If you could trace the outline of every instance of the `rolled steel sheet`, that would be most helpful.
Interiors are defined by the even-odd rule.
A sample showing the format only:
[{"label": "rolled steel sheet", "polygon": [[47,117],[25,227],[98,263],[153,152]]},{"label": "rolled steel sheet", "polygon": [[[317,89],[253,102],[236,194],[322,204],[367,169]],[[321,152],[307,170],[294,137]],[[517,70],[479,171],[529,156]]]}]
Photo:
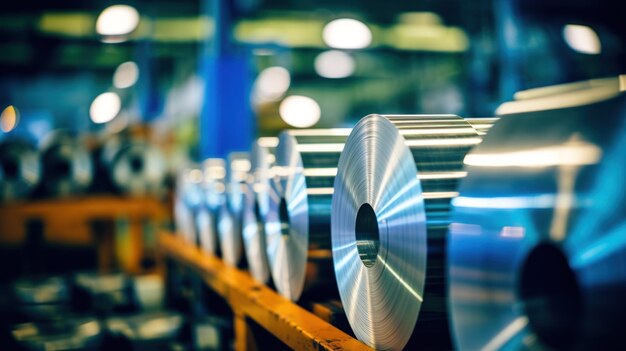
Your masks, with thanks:
[{"label": "rolled steel sheet", "polygon": [[200,208],[197,217],[197,225],[200,237],[200,246],[204,251],[213,255],[218,255],[220,252],[217,225],[217,212],[225,201],[225,180],[226,172],[224,159],[216,158],[209,158],[203,162],[204,176],[202,187],[204,198],[203,204]]},{"label": "rolled steel sheet", "polygon": [[93,177],[93,165],[92,160],[86,146],[77,139],[61,133],[50,136],[44,143],[41,158],[42,175],[41,180],[43,192],[47,195],[57,197],[65,197],[83,193],[91,184]]},{"label": "rolled steel sheet", "polygon": [[272,170],[274,176],[270,189],[268,210],[264,224],[267,242],[267,251],[272,279],[279,293],[294,301],[300,298],[305,288],[309,291],[337,295],[331,258],[330,225],[331,203],[334,179],[340,154],[350,130],[346,129],[289,130],[281,133],[276,151],[276,162]]},{"label": "rolled steel sheet", "polygon": [[332,205],[332,245],[334,265],[341,299],[349,322],[356,336],[369,346],[384,350],[399,350],[406,346],[412,337],[411,348],[434,349],[447,349],[451,348],[447,318],[445,292],[445,242],[450,212],[450,200],[456,196],[458,181],[467,175],[463,170],[463,158],[470,149],[481,142],[482,136],[471,124],[475,123],[485,129],[493,120],[469,121],[454,115],[424,116],[417,115],[395,116],[368,115],[353,128],[339,161]]},{"label": "rolled steel sheet", "polygon": [[251,151],[250,160],[251,166],[246,188],[242,219],[244,246],[246,257],[249,267],[251,273],[254,278],[263,283],[267,283],[270,277],[269,266],[266,250],[267,245],[263,225],[268,211],[269,203],[269,194],[270,180],[272,176],[270,171],[275,159],[275,149],[278,143],[278,138],[270,137],[260,138],[254,143]]},{"label": "rolled steel sheet", "polygon": [[32,193],[39,181],[41,176],[41,171],[39,155],[35,148],[24,142],[18,141],[7,141],[0,144],[0,201],[8,201],[27,198]]},{"label": "rolled steel sheet", "polygon": [[226,173],[226,202],[220,207],[218,215],[218,229],[220,248],[224,261],[233,266],[238,266],[242,260],[243,252],[241,225],[242,214],[247,176],[250,168],[249,154],[244,152],[234,152],[229,154],[227,162]]},{"label": "rolled steel sheet", "polygon": [[198,241],[198,236],[195,216],[201,206],[204,196],[201,186],[203,179],[203,171],[196,165],[187,165],[178,173],[176,184],[176,192],[174,200],[174,218],[177,232],[188,242],[196,245]]},{"label": "rolled steel sheet", "polygon": [[108,165],[111,180],[116,189],[124,193],[136,196],[155,195],[159,195],[163,192],[166,173],[166,165],[164,156],[159,149],[147,143],[135,141],[121,144],[114,154]]},{"label": "rolled steel sheet", "polygon": [[623,332],[626,321],[626,210],[626,197],[623,184],[626,177],[626,95],[622,95],[577,107],[525,112],[503,117],[492,129],[483,142],[466,157],[465,162],[469,175],[460,186],[460,196],[454,200],[453,222],[450,227],[449,251],[450,307],[456,347],[461,350],[559,350],[626,349]]}]

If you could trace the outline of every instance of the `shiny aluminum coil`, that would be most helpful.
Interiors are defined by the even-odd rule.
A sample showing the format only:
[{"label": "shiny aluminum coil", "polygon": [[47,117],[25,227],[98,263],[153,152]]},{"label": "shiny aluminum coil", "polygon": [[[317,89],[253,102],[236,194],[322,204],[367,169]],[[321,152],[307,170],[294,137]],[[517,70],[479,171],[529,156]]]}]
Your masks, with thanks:
[{"label": "shiny aluminum coil", "polygon": [[[346,129],[289,130],[281,133],[276,151],[276,162],[272,170],[274,177],[270,187],[269,204],[265,225],[267,244],[267,253],[273,281],[279,293],[292,300],[298,300],[306,287],[311,290],[334,285],[330,247],[330,211],[334,179],[340,154],[350,130]],[[335,286],[330,289],[320,289],[320,292],[336,291]],[[316,264],[307,264],[314,260]]]},{"label": "shiny aluminum coil", "polygon": [[450,307],[456,347],[461,350],[611,350],[626,349],[626,340],[623,333],[626,317],[626,194],[624,187],[626,176],[626,95],[622,95],[579,107],[520,113],[503,117],[492,129],[484,141],[464,159],[469,176],[460,185],[460,196],[454,200],[453,222],[450,227],[448,258]]},{"label": "shiny aluminum coil", "polygon": [[[411,336],[424,349],[450,349],[446,311],[444,262],[445,258],[445,239],[449,221],[450,199],[455,197],[459,180],[466,176],[462,162],[465,154],[482,140],[482,136],[468,120],[452,115],[428,116],[413,115],[401,116],[369,115],[360,121],[349,136],[339,162],[332,204],[332,245],[334,265],[341,299],[350,324],[356,336],[369,346],[384,350],[399,350],[406,346]],[[494,119],[473,122],[485,129]]]},{"label": "shiny aluminum coil", "polygon": [[42,174],[41,181],[45,194],[57,197],[65,197],[82,193],[91,185],[94,173],[92,161],[89,153],[85,145],[76,139],[63,134],[57,134],[52,136],[46,141],[41,154],[41,160]]},{"label": "shiny aluminum coil", "polygon": [[218,214],[218,230],[220,247],[223,259],[227,263],[233,266],[238,266],[243,256],[243,251],[241,227],[241,222],[247,176],[250,168],[249,154],[244,152],[234,152],[229,154],[227,162],[226,173],[226,201],[220,208]]},{"label": "shiny aluminum coil", "polygon": [[39,156],[35,148],[24,142],[14,141],[0,143],[0,201],[7,201],[26,198],[31,194],[41,178],[41,170]]},{"label": "shiny aluminum coil", "polygon": [[149,144],[142,142],[130,142],[121,146],[115,154],[112,161],[109,165],[109,170],[111,179],[116,188],[124,193],[136,196],[143,196],[151,194],[158,195],[163,191],[166,172],[166,166],[164,157],[160,150]]},{"label": "shiny aluminum coil", "polygon": [[200,247],[209,254],[216,255],[220,252],[219,245],[216,216],[217,212],[225,201],[225,180],[226,172],[224,159],[216,158],[208,158],[203,163],[203,181],[202,185],[203,199],[203,203],[200,207],[196,218],[199,235]]},{"label": "shiny aluminum coil", "polygon": [[203,192],[201,186],[203,178],[203,171],[196,165],[188,165],[181,170],[177,176],[174,203],[174,217],[177,233],[181,235],[188,243],[196,244],[198,241],[198,237],[195,216],[201,206],[203,199]]},{"label": "shiny aluminum coil", "polygon": [[242,221],[244,245],[246,256],[250,271],[253,277],[259,281],[265,283],[269,281],[270,276],[268,259],[267,259],[265,234],[263,226],[264,220],[268,211],[269,203],[269,191],[271,175],[270,171],[275,159],[275,149],[278,143],[278,138],[270,137],[260,138],[253,144],[250,156],[251,167],[247,182]]}]

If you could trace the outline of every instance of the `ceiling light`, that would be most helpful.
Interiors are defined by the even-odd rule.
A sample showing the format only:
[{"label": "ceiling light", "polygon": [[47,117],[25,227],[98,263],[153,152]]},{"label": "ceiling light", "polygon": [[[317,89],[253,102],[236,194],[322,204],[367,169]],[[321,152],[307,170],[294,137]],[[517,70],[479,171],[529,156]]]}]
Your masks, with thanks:
[{"label": "ceiling light", "polygon": [[96,29],[97,33],[103,36],[124,36],[129,34],[137,28],[140,18],[138,11],[134,7],[126,5],[113,5],[103,10],[99,16],[96,23]]},{"label": "ceiling light", "polygon": [[587,26],[568,24],[563,29],[563,38],[570,48],[577,52],[585,54],[600,54],[601,50],[601,43],[599,37],[593,29]]},{"label": "ceiling light", "polygon": [[265,69],[259,74],[255,83],[255,97],[261,101],[273,101],[277,100],[284,95],[290,86],[291,78],[288,70],[279,66],[273,66]]},{"label": "ceiling light", "polygon": [[345,18],[341,19],[337,19],[330,22],[324,27],[322,35],[325,43],[330,47],[340,49],[360,49],[368,47],[372,41],[372,32],[364,23],[354,19]]},{"label": "ceiling light", "polygon": [[294,95],[286,98],[282,101],[279,107],[279,113],[282,119],[288,124],[297,128],[307,128],[316,124],[319,120],[321,116],[321,110],[319,105],[316,101],[309,97]]},{"label": "ceiling light", "polygon": [[128,88],[132,86],[137,82],[139,75],[139,69],[136,63],[131,61],[122,63],[118,66],[114,74],[113,79],[113,84],[116,88],[121,89]]},{"label": "ceiling light", "polygon": [[316,72],[321,76],[327,78],[344,78],[352,75],[355,69],[355,62],[352,56],[342,51],[334,50],[323,52],[316,57],[314,64]]},{"label": "ceiling light", "polygon": [[91,120],[95,123],[100,124],[108,122],[114,119],[119,113],[121,109],[121,99],[116,93],[112,92],[106,92],[96,97],[92,103],[89,111]]},{"label": "ceiling light", "polygon": [[10,105],[4,109],[0,115],[0,128],[3,132],[7,133],[13,130],[17,125],[19,121],[19,113],[17,109],[12,105]]}]

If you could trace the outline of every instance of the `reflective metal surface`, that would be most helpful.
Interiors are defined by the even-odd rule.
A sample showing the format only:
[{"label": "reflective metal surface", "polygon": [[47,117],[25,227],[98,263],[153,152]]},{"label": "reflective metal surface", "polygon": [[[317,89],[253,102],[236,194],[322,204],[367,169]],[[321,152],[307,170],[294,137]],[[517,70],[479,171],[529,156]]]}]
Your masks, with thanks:
[{"label": "reflective metal surface", "polygon": [[581,350],[622,349],[626,347],[623,331],[626,323],[626,210],[626,193],[623,188],[626,177],[626,96],[622,96],[587,106],[504,116],[492,129],[483,142],[464,159],[469,174],[460,187],[460,196],[454,200],[453,222],[450,227],[449,252],[450,305],[456,346],[461,350]]},{"label": "reflective metal surface", "polygon": [[5,141],[0,144],[0,201],[22,199],[28,197],[32,192],[40,180],[41,174],[39,155],[35,148],[23,142],[15,141]]},{"label": "reflective metal surface", "polygon": [[93,166],[91,157],[84,144],[72,137],[60,133],[49,138],[44,144],[42,152],[42,177],[41,181],[43,189],[46,195],[52,196],[65,197],[84,192],[91,184],[93,177]]},{"label": "reflective metal surface", "polygon": [[132,142],[125,145],[118,150],[109,169],[111,173],[111,178],[116,188],[127,194],[138,196],[144,196],[150,194],[158,195],[164,187],[164,181],[166,174],[166,165],[164,157],[160,150],[146,143],[140,142]]},{"label": "reflective metal surface", "polygon": [[196,165],[187,165],[178,173],[176,184],[176,193],[174,199],[174,218],[177,231],[188,243],[197,244],[197,229],[195,221],[195,217],[196,213],[201,206],[204,196],[201,186],[203,179],[203,174],[201,169]]},{"label": "reflective metal surface", "polygon": [[247,175],[250,169],[249,153],[241,152],[232,152],[228,157],[226,172],[226,202],[220,208],[218,214],[218,230],[220,247],[223,259],[227,263],[233,266],[237,266],[240,262],[243,256],[241,225],[242,212],[246,185]]},{"label": "reflective metal surface", "polygon": [[[304,130],[285,131],[281,134],[276,153],[276,163],[272,170],[274,177],[270,188],[268,212],[266,217],[265,228],[267,239],[267,252],[273,281],[279,293],[292,300],[298,300],[306,288],[313,292],[319,288],[319,293],[331,293],[336,290],[330,252],[330,220],[333,183],[340,154],[350,129],[312,129]],[[313,261],[317,264],[309,264]]]},{"label": "reflective metal surface", "polygon": [[617,96],[622,92],[626,91],[626,75],[621,75],[617,77],[591,80],[580,82],[537,88],[519,92],[515,94],[516,101],[506,102],[499,106],[496,112],[499,115],[505,115],[536,111],[567,108],[572,107],[588,105],[597,101],[613,98]]},{"label": "reflective metal surface", "polygon": [[251,168],[247,180],[247,185],[243,210],[242,220],[244,245],[246,256],[250,271],[253,277],[259,281],[264,283],[268,282],[270,277],[268,260],[266,250],[266,241],[263,223],[269,207],[269,195],[270,180],[272,177],[270,170],[275,160],[275,149],[278,143],[278,138],[269,138],[259,138],[253,145],[250,157]]},{"label": "reflective metal surface", "polygon": [[225,160],[218,158],[208,158],[203,163],[203,179],[202,186],[203,202],[197,213],[196,220],[199,236],[200,247],[206,252],[217,256],[220,252],[217,226],[217,212],[225,201],[225,179],[226,175]]},{"label": "reflective metal surface", "polygon": [[464,155],[482,140],[481,134],[471,126],[474,122],[486,131],[493,120],[478,120],[471,123],[459,117],[450,115],[432,116],[387,116],[371,115],[364,118],[356,125],[347,141],[339,162],[332,205],[332,245],[334,265],[341,299],[350,324],[356,336],[369,346],[384,350],[398,350],[404,348],[413,336],[410,348],[436,349],[450,349],[450,344],[445,299],[445,241],[450,211],[450,199],[457,195],[456,191],[459,180],[466,176],[462,163]]}]

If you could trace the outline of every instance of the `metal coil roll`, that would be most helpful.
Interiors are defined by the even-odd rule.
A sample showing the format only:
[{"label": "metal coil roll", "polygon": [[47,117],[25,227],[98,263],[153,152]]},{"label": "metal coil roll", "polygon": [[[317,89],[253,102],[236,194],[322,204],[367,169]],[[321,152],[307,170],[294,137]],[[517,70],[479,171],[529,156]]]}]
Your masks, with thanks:
[{"label": "metal coil roll", "polygon": [[218,215],[218,231],[220,248],[222,256],[225,262],[233,266],[238,266],[243,256],[243,249],[241,229],[241,222],[247,175],[250,169],[249,153],[244,152],[233,152],[228,155],[226,171],[226,202],[220,207]]},{"label": "metal coil roll", "polygon": [[275,149],[278,143],[278,138],[270,137],[260,138],[253,144],[250,156],[250,173],[247,179],[247,185],[243,210],[242,221],[242,231],[247,262],[252,276],[260,282],[267,283],[270,277],[269,266],[266,250],[266,240],[263,225],[269,206],[269,193],[270,181],[272,176],[270,171],[275,159]]},{"label": "metal coil roll", "polygon": [[41,175],[41,171],[39,155],[35,148],[24,142],[18,141],[8,141],[0,144],[0,201],[8,201],[27,198],[33,191],[40,179]]},{"label": "metal coil roll", "polygon": [[105,335],[104,329],[100,321],[96,317],[76,316],[68,316],[67,313],[63,317],[59,316],[55,319],[47,321],[32,322],[17,324],[10,329],[11,336],[20,349],[29,350],[75,350],[79,349],[88,350],[100,349]]},{"label": "metal coil roll", "polygon": [[90,186],[93,178],[93,165],[92,160],[86,146],[74,138],[61,133],[50,136],[45,142],[41,154],[42,179],[41,180],[42,190],[46,195],[58,197],[65,197],[82,193]]},{"label": "metal coil roll", "polygon": [[176,183],[176,192],[174,202],[174,218],[177,231],[186,241],[195,245],[198,241],[198,237],[195,216],[202,203],[203,197],[201,186],[203,178],[203,174],[199,167],[195,165],[188,165],[179,172]]},{"label": "metal coil roll", "polygon": [[587,100],[580,100],[579,106],[535,111],[536,106],[518,105],[515,114],[503,117],[493,128],[483,142],[466,157],[465,162],[469,175],[460,186],[460,196],[454,200],[453,222],[450,227],[449,251],[450,307],[456,346],[461,350],[563,350],[626,349],[623,331],[626,320],[626,226],[626,197],[623,184],[626,177],[626,94],[591,103]]},{"label": "metal coil roll", "polygon": [[[360,340],[377,349],[398,350],[406,346],[413,335],[421,348],[450,349],[445,296],[445,242],[450,212],[450,200],[456,196],[458,181],[467,175],[463,170],[463,158],[470,149],[481,142],[482,136],[468,120],[452,115],[430,116],[391,116],[369,115],[362,119],[354,128],[347,141],[339,162],[332,205],[332,244],[334,265],[341,299],[352,329]],[[474,122],[484,129],[493,122],[481,120]]]},{"label": "metal coil roll", "polygon": [[107,162],[111,180],[116,189],[124,193],[136,196],[142,196],[150,194],[159,195],[163,188],[166,174],[166,165],[164,156],[159,149],[147,143],[134,141],[122,144],[115,151],[111,160]]},{"label": "metal coil roll", "polygon": [[216,218],[217,212],[225,201],[225,179],[226,175],[225,160],[218,158],[208,158],[203,163],[203,181],[202,185],[203,203],[200,207],[196,218],[199,236],[200,246],[205,252],[214,255],[218,255],[220,251]]},{"label": "metal coil roll", "polygon": [[180,313],[167,311],[151,311],[132,315],[109,317],[104,321],[107,331],[114,335],[123,335],[133,345],[132,349],[159,349],[155,345],[163,345],[176,339],[180,333],[184,322],[184,318]]},{"label": "metal coil roll", "polygon": [[319,129],[286,131],[281,133],[276,151],[276,163],[272,170],[274,177],[270,189],[269,205],[265,223],[268,256],[272,279],[279,293],[294,301],[300,298],[305,288],[314,291],[319,288],[320,292],[332,293],[336,288],[326,289],[320,287],[335,286],[330,247],[330,211],[334,179],[340,154],[350,129]]}]

